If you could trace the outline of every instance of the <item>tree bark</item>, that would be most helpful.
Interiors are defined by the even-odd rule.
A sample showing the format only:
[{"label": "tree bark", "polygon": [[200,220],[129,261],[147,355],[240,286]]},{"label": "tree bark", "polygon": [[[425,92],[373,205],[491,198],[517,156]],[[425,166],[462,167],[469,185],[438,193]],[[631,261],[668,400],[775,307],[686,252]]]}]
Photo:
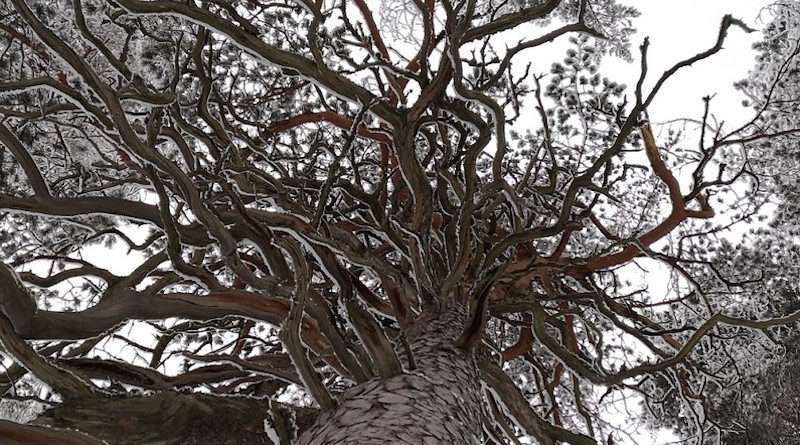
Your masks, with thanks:
[{"label": "tree bark", "polygon": [[481,436],[481,390],[476,359],[473,353],[456,347],[455,342],[465,323],[465,314],[460,310],[449,310],[437,315],[424,315],[410,329],[411,352],[417,368],[387,379],[373,379],[343,392],[335,409],[321,414],[317,420],[299,439],[299,445],[368,444],[476,444]]}]

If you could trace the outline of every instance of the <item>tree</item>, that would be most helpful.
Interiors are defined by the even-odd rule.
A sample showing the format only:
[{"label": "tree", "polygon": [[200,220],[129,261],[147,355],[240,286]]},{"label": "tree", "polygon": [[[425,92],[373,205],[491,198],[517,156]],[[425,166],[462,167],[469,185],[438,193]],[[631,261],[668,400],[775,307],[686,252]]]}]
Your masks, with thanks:
[{"label": "tree", "polygon": [[[707,352],[743,346],[724,332],[771,328],[798,320],[800,313],[762,320],[758,311],[724,312],[731,295],[718,289],[746,284],[751,270],[723,270],[706,255],[729,226],[746,221],[763,200],[728,198],[741,187],[756,187],[746,150],[777,136],[754,120],[730,131],[708,131],[708,107],[697,136],[699,149],[684,149],[674,133],[657,142],[646,111],[674,74],[721,51],[728,32],[752,30],[730,15],[721,20],[717,41],[654,78],[648,76],[647,39],[640,47],[641,74],[632,91],[597,72],[601,57],[633,58],[628,41],[637,12],[611,0],[477,1],[384,1],[380,20],[366,1],[227,2],[6,0],[2,5],[0,66],[2,255],[0,271],[0,333],[8,365],[2,391],[10,397],[37,400],[48,408],[30,425],[0,423],[0,435],[44,443],[302,443],[518,443],[526,436],[544,444],[612,442],[619,434],[606,420],[606,409],[635,394],[652,404],[674,397],[688,411],[711,390],[697,381],[727,381]],[[104,246],[111,256],[138,251],[139,262],[123,277],[82,255],[91,246]],[[544,74],[525,57],[535,48],[567,40],[566,57]],[[648,261],[662,263],[676,275],[668,290],[629,277]],[[510,33],[520,31],[523,39],[504,47]]]},{"label": "tree", "polygon": [[[800,3],[793,1],[773,3],[763,14],[767,21],[763,31],[763,40],[755,45],[758,55],[755,66],[748,77],[736,85],[746,95],[746,104],[754,110],[754,120],[765,136],[759,143],[748,144],[751,172],[758,180],[760,200],[769,202],[774,215],[764,227],[753,230],[738,243],[727,242],[719,246],[710,257],[721,269],[757,271],[759,278],[732,290],[731,310],[747,311],[763,318],[785,317],[796,311],[800,302],[798,298],[796,259],[800,253],[797,242],[798,200],[797,188],[798,156],[798,115],[800,68]],[[765,332],[753,331],[737,331],[739,349],[747,348],[748,356],[738,358],[735,368],[729,366],[730,384],[714,388],[705,421],[710,443],[719,438],[730,444],[771,444],[794,443],[800,441],[800,408],[798,401],[800,386],[795,370],[800,363],[798,355],[797,323],[783,328]],[[675,417],[675,411],[665,410],[661,423],[669,423],[680,428],[681,421]],[[684,430],[690,436],[694,431]]]}]

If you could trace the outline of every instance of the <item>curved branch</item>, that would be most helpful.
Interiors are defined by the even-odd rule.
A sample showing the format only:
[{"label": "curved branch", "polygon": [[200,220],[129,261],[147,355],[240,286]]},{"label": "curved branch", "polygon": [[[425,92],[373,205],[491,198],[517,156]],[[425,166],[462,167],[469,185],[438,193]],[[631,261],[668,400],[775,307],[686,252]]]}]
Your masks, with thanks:
[{"label": "curved branch", "polygon": [[3,443],[7,445],[48,445],[52,444],[71,445],[103,445],[106,443],[82,433],[68,429],[20,424],[5,420],[0,419],[0,435],[3,439]]}]

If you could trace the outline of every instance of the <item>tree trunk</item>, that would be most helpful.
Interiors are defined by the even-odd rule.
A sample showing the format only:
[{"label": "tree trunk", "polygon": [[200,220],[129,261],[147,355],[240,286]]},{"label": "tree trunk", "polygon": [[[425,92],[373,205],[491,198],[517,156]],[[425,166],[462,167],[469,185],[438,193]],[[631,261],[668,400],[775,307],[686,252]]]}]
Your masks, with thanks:
[{"label": "tree trunk", "polygon": [[476,359],[472,353],[456,347],[454,343],[464,325],[464,313],[450,310],[438,316],[423,316],[410,330],[411,348],[416,369],[385,380],[374,379],[345,391],[339,398],[339,405],[331,411],[321,414],[316,421],[300,438],[299,445],[370,444],[478,444],[481,433],[481,395]]}]

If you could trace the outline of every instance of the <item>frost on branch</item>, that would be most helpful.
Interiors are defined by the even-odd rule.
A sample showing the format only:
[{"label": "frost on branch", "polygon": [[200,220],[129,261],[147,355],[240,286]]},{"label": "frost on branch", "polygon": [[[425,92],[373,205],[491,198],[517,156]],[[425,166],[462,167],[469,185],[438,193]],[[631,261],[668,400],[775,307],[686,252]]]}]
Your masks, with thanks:
[{"label": "frost on branch", "polygon": [[[749,100],[742,123],[716,124],[711,97],[701,115],[665,125],[647,110],[656,97],[682,87],[676,74],[696,63],[712,64],[731,33],[750,30],[740,19],[722,16],[716,37],[660,74],[648,68],[649,41],[631,45],[637,10],[610,0],[483,1],[290,1],[184,2],[157,0],[10,0],[0,5],[0,174],[0,320],[4,375],[2,398],[45,406],[31,426],[0,425],[23,433],[128,443],[420,443],[589,443],[625,439],[618,411],[631,423],[646,411],[650,426],[667,425],[686,437],[731,437],[747,428],[740,415],[759,409],[761,393],[739,389],[771,372],[792,384],[780,360],[793,357],[796,282],[795,215],[792,184],[797,123],[789,111],[795,76],[793,16],[785,7],[768,29],[755,73],[740,85]],[[638,60],[641,76],[618,80],[601,71],[601,60]],[[562,45],[565,53],[544,62],[542,47]],[[759,231],[739,245],[730,238],[760,223]],[[771,226],[758,219],[774,204],[780,213]],[[792,399],[789,391],[769,396],[782,402]],[[724,411],[736,400],[742,412]]]}]

